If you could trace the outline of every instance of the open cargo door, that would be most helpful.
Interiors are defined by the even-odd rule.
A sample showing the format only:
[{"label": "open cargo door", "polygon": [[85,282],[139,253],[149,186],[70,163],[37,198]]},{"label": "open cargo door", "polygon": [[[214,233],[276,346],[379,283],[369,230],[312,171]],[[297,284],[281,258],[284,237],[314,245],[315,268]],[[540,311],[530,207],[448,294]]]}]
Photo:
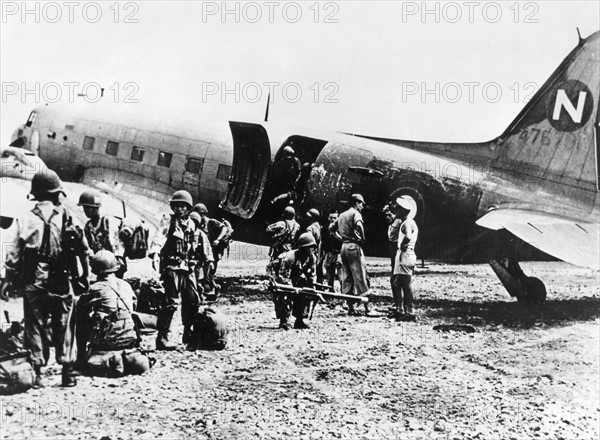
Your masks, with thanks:
[{"label": "open cargo door", "polygon": [[226,197],[221,201],[220,208],[245,219],[251,218],[255,213],[260,203],[271,162],[271,150],[267,132],[263,126],[256,124],[230,121],[229,125],[232,133],[234,150],[232,171]]}]

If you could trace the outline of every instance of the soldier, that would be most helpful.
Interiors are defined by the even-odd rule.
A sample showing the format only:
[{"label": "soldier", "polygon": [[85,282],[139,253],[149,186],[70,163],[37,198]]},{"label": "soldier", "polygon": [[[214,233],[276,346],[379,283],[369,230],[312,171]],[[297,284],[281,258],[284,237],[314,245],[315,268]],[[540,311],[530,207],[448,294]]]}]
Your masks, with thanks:
[{"label": "soldier", "polygon": [[88,190],[81,194],[78,205],[82,206],[85,214],[88,219],[84,227],[84,232],[90,248],[92,255],[101,250],[106,250],[112,252],[117,258],[121,267],[118,272],[121,277],[126,270],[126,261],[124,257],[124,248],[119,238],[119,226],[116,218],[108,215],[104,216],[100,215],[101,197],[99,193],[93,190]]},{"label": "soldier", "polygon": [[393,274],[398,246],[399,229],[402,222],[391,209],[396,207],[394,206],[386,205],[383,210],[388,226],[388,239],[389,253],[391,264],[391,273],[390,282],[395,305],[389,316],[392,318],[397,316],[401,312],[397,305],[402,303],[402,292],[397,290],[399,285],[396,281],[397,275]]},{"label": "soldier", "polygon": [[272,168],[274,173],[273,182],[279,190],[279,195],[271,201],[271,205],[278,205],[282,202],[293,203],[296,198],[296,187],[301,171],[301,163],[295,155],[294,149],[288,145],[282,149],[281,157],[277,159]]},{"label": "soldier", "polygon": [[416,203],[412,197],[406,195],[396,199],[396,205],[395,209],[397,218],[401,221],[399,229],[398,244],[398,248],[393,272],[395,287],[397,294],[395,298],[396,304],[396,320],[416,320],[413,311],[413,295],[411,283],[417,258],[414,250],[418,235],[418,228],[414,219],[417,209]]},{"label": "soldier", "polygon": [[285,252],[291,250],[294,246],[300,227],[295,218],[295,211],[293,207],[289,206],[283,210],[283,219],[268,226],[266,232],[270,235],[272,244],[269,253],[272,262],[280,255]]},{"label": "soldier", "polygon": [[88,342],[90,343],[89,350],[118,350],[137,347],[139,342],[132,315],[136,298],[130,284],[114,276],[119,269],[119,264],[114,254],[106,250],[100,250],[90,258],[90,264],[92,271],[97,277],[97,281],[91,285],[89,293],[82,295],[79,299],[77,305],[77,330],[78,364],[84,364],[87,358],[88,348]]},{"label": "soldier", "polygon": [[195,274],[197,259],[196,251],[199,238],[199,230],[189,215],[192,210],[193,204],[191,195],[186,190],[180,190],[175,192],[169,201],[173,213],[171,217],[164,244],[160,250],[158,257],[160,261],[159,268],[165,291],[165,306],[161,309],[157,323],[158,333],[156,343],[157,350],[176,350],[176,344],[169,341],[172,319],[181,299],[181,312],[184,329],[183,336],[183,343],[187,343],[190,336],[191,328],[198,309],[199,299]]},{"label": "soldier", "polygon": [[[73,369],[75,358],[72,312],[74,299],[71,281],[77,281],[86,291],[89,286],[88,281],[88,245],[82,230],[73,224],[73,218],[61,204],[60,195],[66,196],[62,188],[62,183],[56,173],[50,170],[44,170],[33,177],[31,185],[31,194],[37,201],[36,206],[21,219],[17,220],[17,235],[7,259],[6,266],[13,279],[18,280],[19,289],[23,291],[24,321],[25,325],[24,346],[30,353],[30,360],[36,375],[34,387],[42,387],[41,367],[47,364],[51,345],[55,348],[56,361],[62,365],[62,385],[68,387],[77,385]],[[49,317],[52,323],[52,334],[50,336],[46,324]],[[81,275],[77,271],[78,265],[83,269]]]},{"label": "soldier", "polygon": [[207,280],[211,286],[211,288],[215,288],[216,285],[214,280],[218,264],[229,244],[227,240],[225,240],[229,232],[226,224],[215,219],[208,217],[208,209],[204,204],[199,203],[194,206],[193,211],[199,214],[200,218],[200,222],[198,224],[199,228],[205,233],[209,240],[212,252],[212,256],[214,261],[212,271],[206,274]]},{"label": "soldier", "polygon": [[[273,266],[273,275],[276,282],[283,284],[290,284],[296,287],[312,287],[315,280],[316,262],[315,253],[316,243],[311,233],[302,233],[298,240],[298,249],[288,251],[280,255],[275,262]],[[296,319],[294,325],[294,329],[306,329],[310,327],[303,320],[308,317],[311,301],[301,295],[297,295],[292,299],[289,294],[277,292],[273,295],[273,300],[275,307],[276,316],[280,321],[279,329],[290,330],[288,320],[291,313]]]},{"label": "soldier", "polygon": [[203,302],[206,297],[207,292],[215,289],[214,276],[215,271],[214,266],[215,263],[211,245],[208,236],[202,229],[200,225],[202,220],[200,215],[195,211],[190,212],[190,218],[194,221],[199,231],[196,253],[198,263],[197,264],[195,270],[198,293],[200,301]]},{"label": "soldier", "polygon": [[[366,270],[366,261],[361,247],[364,243],[365,239],[363,220],[361,212],[365,205],[364,198],[359,194],[353,194],[350,198],[351,207],[340,215],[335,222],[329,226],[330,233],[339,233],[343,241],[341,249],[341,260],[342,264],[341,271],[342,293],[350,295],[362,295],[369,291],[368,280]],[[354,309],[355,301],[348,301],[348,314],[351,316],[360,314]],[[368,303],[365,303],[365,312],[369,313]]]},{"label": "soldier", "polygon": [[316,274],[317,278],[317,282],[322,283],[323,277],[322,268],[322,264],[319,257],[320,256],[321,238],[321,226],[319,222],[320,218],[320,212],[316,209],[313,208],[308,210],[306,214],[307,224],[305,231],[311,233],[315,239],[316,244],[315,253],[317,264]]},{"label": "soldier", "polygon": [[338,233],[333,233],[329,231],[329,226],[336,222],[338,215],[338,211],[331,211],[328,216],[328,225],[322,227],[321,232],[322,241],[321,242],[320,259],[323,263],[323,267],[325,270],[326,280],[332,291],[334,290],[334,281],[339,278],[339,273],[341,266],[341,260],[340,255],[342,240]]},{"label": "soldier", "polygon": [[319,222],[320,218],[320,214],[317,209],[311,208],[307,213],[307,218],[309,223],[305,231],[311,233],[315,239],[317,249],[320,248],[321,240],[321,226]]}]

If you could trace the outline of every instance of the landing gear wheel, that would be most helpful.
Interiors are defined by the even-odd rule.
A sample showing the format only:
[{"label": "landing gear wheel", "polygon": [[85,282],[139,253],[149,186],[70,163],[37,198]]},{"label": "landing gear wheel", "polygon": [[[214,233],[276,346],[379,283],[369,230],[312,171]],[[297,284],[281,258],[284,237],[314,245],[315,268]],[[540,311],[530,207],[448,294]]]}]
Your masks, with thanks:
[{"label": "landing gear wheel", "polygon": [[517,300],[519,303],[526,304],[538,305],[544,303],[546,299],[547,293],[544,283],[539,279],[535,277],[526,277],[523,283],[527,293],[527,295],[521,295],[517,296]]},{"label": "landing gear wheel", "polygon": [[535,304],[542,304],[546,301],[547,293],[546,288],[544,284],[539,278],[533,277],[527,277],[525,284],[529,299],[530,303]]}]

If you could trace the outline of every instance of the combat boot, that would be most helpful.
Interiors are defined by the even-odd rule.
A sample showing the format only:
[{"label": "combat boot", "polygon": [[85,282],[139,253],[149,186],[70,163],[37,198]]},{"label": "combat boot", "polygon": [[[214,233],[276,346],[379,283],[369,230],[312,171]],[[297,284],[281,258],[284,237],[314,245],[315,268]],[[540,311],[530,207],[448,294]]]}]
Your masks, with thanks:
[{"label": "combat boot", "polygon": [[35,378],[34,377],[33,388],[36,389],[42,388],[44,387],[43,378],[41,371],[41,367],[39,366],[34,366]]},{"label": "combat boot", "polygon": [[177,344],[169,341],[169,337],[172,320],[175,310],[175,308],[170,307],[166,307],[160,311],[157,321],[157,327],[158,333],[156,341],[156,350],[171,351],[177,349]]},{"label": "combat boot", "polygon": [[305,323],[303,319],[297,318],[294,324],[294,329],[308,329],[310,328],[308,324]]},{"label": "combat boot", "polygon": [[62,372],[62,387],[75,387],[77,384],[77,380],[75,372],[72,365],[63,365]]}]

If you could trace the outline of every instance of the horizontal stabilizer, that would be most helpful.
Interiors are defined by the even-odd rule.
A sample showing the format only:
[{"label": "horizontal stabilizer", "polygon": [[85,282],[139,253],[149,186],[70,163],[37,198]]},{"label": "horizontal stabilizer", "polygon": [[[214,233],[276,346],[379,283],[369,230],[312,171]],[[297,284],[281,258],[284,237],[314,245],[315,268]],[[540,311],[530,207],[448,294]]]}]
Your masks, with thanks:
[{"label": "horizontal stabilizer", "polygon": [[476,223],[480,226],[495,230],[504,228],[520,239],[548,254],[572,264],[597,270],[600,269],[600,262],[599,247],[600,243],[599,224],[595,223],[582,222],[572,219],[555,216],[542,212],[519,209],[496,209],[481,217]]}]

